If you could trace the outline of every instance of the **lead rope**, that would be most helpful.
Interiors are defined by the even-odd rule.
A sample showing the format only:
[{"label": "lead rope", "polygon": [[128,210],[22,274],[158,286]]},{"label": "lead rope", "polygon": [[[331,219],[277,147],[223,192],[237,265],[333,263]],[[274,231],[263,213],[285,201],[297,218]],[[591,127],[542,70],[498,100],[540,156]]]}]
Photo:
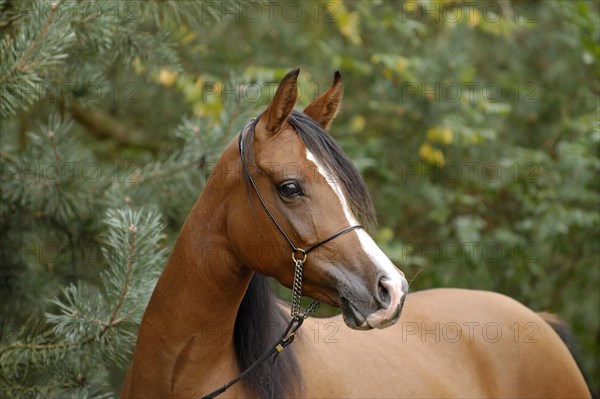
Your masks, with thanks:
[{"label": "lead rope", "polygon": [[292,319],[283,334],[273,347],[272,347],[238,376],[223,386],[212,392],[202,397],[202,399],[213,399],[217,396],[225,392],[230,387],[244,378],[260,365],[273,355],[273,363],[279,354],[289,345],[293,342],[297,331],[301,326],[306,318],[308,318],[321,304],[317,301],[313,301],[304,313],[300,313],[301,307],[300,302],[302,294],[303,265],[307,257],[306,251],[300,250],[304,255],[303,259],[296,259],[295,253],[292,253],[292,258],[295,264],[291,313]]}]

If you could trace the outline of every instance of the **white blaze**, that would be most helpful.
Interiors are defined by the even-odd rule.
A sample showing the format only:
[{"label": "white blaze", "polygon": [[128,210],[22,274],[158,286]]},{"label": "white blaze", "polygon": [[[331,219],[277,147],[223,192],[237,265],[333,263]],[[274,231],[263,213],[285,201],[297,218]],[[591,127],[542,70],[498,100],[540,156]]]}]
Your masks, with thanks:
[{"label": "white blaze", "polygon": [[[370,326],[383,328],[387,326],[395,313],[400,303],[401,299],[406,293],[402,288],[408,286],[404,277],[398,270],[365,230],[361,229],[357,229],[352,232],[357,234],[360,243],[364,252],[371,261],[390,279],[381,282],[388,291],[390,295],[390,306],[386,309],[381,309],[372,314],[367,316],[367,322]],[[326,170],[311,152],[307,149],[306,154],[306,158],[315,164],[318,171],[336,194],[339,200],[349,226],[359,224],[355,216],[351,210],[346,199],[343,191],[336,179],[328,175]]]}]

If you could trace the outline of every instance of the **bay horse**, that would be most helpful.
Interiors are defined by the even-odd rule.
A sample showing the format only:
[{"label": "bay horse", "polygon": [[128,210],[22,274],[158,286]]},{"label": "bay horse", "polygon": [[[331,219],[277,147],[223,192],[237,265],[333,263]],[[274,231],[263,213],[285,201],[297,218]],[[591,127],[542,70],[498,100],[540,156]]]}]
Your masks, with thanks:
[{"label": "bay horse", "polygon": [[[549,323],[517,301],[497,293],[457,289],[434,289],[410,294],[407,299],[408,284],[404,276],[383,253],[359,222],[367,226],[374,221],[373,206],[361,176],[327,131],[340,106],[343,89],[340,73],[335,72],[333,84],[302,112],[295,111],[298,69],[283,77],[269,106],[228,145],[182,228],[166,266],[159,279],[142,320],[133,358],[120,395],[124,398],[206,398],[250,367],[257,366],[245,378],[222,393],[222,397],[390,398],[485,397],[520,398],[590,398],[590,393],[573,357]],[[304,320],[293,335],[277,341],[290,319],[290,309],[272,297],[266,275],[293,289],[292,320]],[[302,313],[298,302],[299,294],[342,308],[342,315],[329,318],[306,317],[315,306]],[[269,356],[273,343],[278,341],[277,357]],[[268,361],[254,363],[266,352]]]}]

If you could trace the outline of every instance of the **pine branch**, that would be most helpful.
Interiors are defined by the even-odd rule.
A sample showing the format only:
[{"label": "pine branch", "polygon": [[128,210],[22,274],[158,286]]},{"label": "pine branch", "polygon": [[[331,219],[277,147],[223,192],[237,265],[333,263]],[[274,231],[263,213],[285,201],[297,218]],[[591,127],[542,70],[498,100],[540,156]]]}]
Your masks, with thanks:
[{"label": "pine branch", "polygon": [[14,22],[18,20],[21,17],[18,15],[12,15],[12,16],[2,21],[0,21],[0,29],[5,29],[9,26]]},{"label": "pine branch", "polygon": [[[46,22],[43,26],[42,29],[34,41],[32,45],[26,52],[20,61],[16,66],[16,70],[22,73],[26,73],[35,64],[27,65],[27,61],[28,61],[32,54],[40,45],[47,34],[51,24],[52,24],[56,16],[58,8],[58,4],[55,2],[51,2],[50,5],[51,9],[51,13]],[[0,82],[3,82],[4,80],[0,78]]]},{"label": "pine branch", "polygon": [[[96,319],[92,319],[95,323],[101,326],[99,333],[90,335],[81,339],[74,341],[63,341],[39,344],[41,343],[30,343],[18,341],[10,343],[11,344],[0,347],[0,358],[8,352],[15,350],[24,350],[32,352],[49,351],[62,351],[66,349],[81,348],[85,346],[96,342],[109,330],[125,320],[124,316],[116,319],[116,315],[123,304],[125,295],[124,294],[123,299],[113,311],[109,320],[105,322]],[[73,315],[73,317],[78,317],[77,315]]]},{"label": "pine branch", "polygon": [[54,391],[65,388],[65,383],[53,384],[42,386],[37,385],[35,386],[30,386],[21,384],[7,377],[2,373],[0,373],[0,379],[5,386],[5,387],[9,387],[14,390],[28,396],[32,395],[37,396],[42,392],[48,392]]},{"label": "pine branch", "polygon": [[4,83],[9,77],[17,71],[22,73],[26,73],[32,67],[36,64],[27,65],[27,62],[31,56],[34,51],[39,47],[43,40],[46,36],[49,30],[50,26],[54,21],[58,10],[58,4],[55,2],[50,3],[50,4],[51,9],[51,13],[37,36],[30,47],[29,47],[20,60],[13,69],[8,71],[4,76],[0,76],[0,83]]},{"label": "pine branch", "polygon": [[[105,291],[87,290],[84,285],[76,286],[72,285],[64,289],[62,297],[52,300],[59,307],[62,314],[48,314],[41,333],[39,329],[32,326],[24,326],[20,333],[13,338],[1,333],[0,338],[7,343],[0,346],[0,379],[3,383],[0,392],[18,392],[37,395],[47,392],[64,393],[73,396],[76,390],[83,389],[88,391],[105,381],[106,377],[96,378],[98,364],[102,364],[108,360],[123,360],[134,342],[135,334],[127,329],[116,329],[118,325],[127,321],[133,326],[137,323],[151,293],[166,253],[165,249],[158,246],[164,227],[157,212],[125,210],[107,212],[108,235],[103,251],[110,268],[101,277]],[[35,377],[50,365],[54,365],[59,362],[67,367],[63,373],[44,374],[45,379],[38,381]],[[16,373],[13,364],[17,364],[27,373]],[[87,374],[81,371],[82,367],[90,369]],[[31,384],[28,379],[35,378]],[[90,382],[95,377],[98,381]]]},{"label": "pine branch", "polygon": [[[129,243],[129,252],[127,260],[126,273],[126,278],[120,293],[117,305],[112,312],[107,326],[114,326],[116,317],[123,306],[129,290],[130,281],[132,276],[134,260],[136,255],[136,250],[135,239],[137,232],[137,228],[133,223],[129,227],[130,234]],[[121,321],[124,319],[122,318],[116,319]],[[105,332],[103,330],[102,334]]]},{"label": "pine branch", "polygon": [[156,164],[152,171],[141,175],[136,179],[136,183],[140,184],[145,183],[151,180],[156,179],[161,179],[167,177],[171,177],[176,175],[182,172],[188,171],[192,167],[201,165],[201,161],[203,157],[200,157],[200,160],[195,160],[176,165],[176,166],[168,168],[161,168],[161,164]]},{"label": "pine branch", "polygon": [[[65,73],[66,69],[59,70],[66,62],[68,55],[68,51],[76,42],[76,36],[68,20],[58,14],[60,5],[56,2],[50,2],[50,13],[45,20],[38,20],[39,13],[26,11],[24,8],[18,12],[19,24],[15,26],[14,33],[4,35],[0,43],[0,56],[2,60],[0,67],[0,114],[7,116],[38,101],[44,94],[42,84],[50,83],[48,78],[55,72]],[[45,5],[41,2],[33,2],[32,5],[40,9]]]},{"label": "pine branch", "polygon": [[30,351],[46,351],[61,350],[78,346],[87,341],[88,340],[81,340],[83,341],[75,342],[63,341],[56,343],[39,344],[31,343],[26,343],[18,341],[5,346],[0,348],[0,356],[3,354],[12,350],[17,350],[22,349]]}]

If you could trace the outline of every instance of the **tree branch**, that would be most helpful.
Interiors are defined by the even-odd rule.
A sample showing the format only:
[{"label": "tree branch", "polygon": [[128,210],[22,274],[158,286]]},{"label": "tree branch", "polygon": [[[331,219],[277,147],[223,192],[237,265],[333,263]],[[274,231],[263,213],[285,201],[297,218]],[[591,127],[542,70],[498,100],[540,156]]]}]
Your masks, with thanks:
[{"label": "tree branch", "polygon": [[108,323],[107,328],[115,324],[115,320],[121,320],[116,318],[119,312],[124,304],[126,298],[129,292],[129,284],[133,272],[134,262],[136,255],[136,243],[135,241],[137,233],[137,227],[132,224],[129,228],[130,233],[129,246],[129,252],[127,262],[127,269],[125,281],[122,288],[120,293],[119,298],[117,305],[112,312]]},{"label": "tree branch", "polygon": [[141,148],[156,153],[158,150],[158,145],[149,142],[132,138],[132,129],[128,128],[112,117],[100,109],[88,109],[81,106],[74,101],[70,108],[70,111],[74,119],[83,126],[94,136],[99,139],[113,139],[122,145]]},{"label": "tree branch", "polygon": [[23,73],[29,69],[27,62],[31,56],[33,52],[37,49],[48,32],[51,24],[55,21],[55,19],[58,9],[58,5],[55,1],[50,4],[51,9],[51,13],[48,18],[44,25],[32,44],[27,50],[23,56],[14,68],[10,71],[0,78],[0,83],[4,82],[16,71]]},{"label": "tree branch", "polygon": [[16,163],[17,161],[17,159],[8,153],[2,150],[0,150],[0,158],[1,158],[9,162]]}]

